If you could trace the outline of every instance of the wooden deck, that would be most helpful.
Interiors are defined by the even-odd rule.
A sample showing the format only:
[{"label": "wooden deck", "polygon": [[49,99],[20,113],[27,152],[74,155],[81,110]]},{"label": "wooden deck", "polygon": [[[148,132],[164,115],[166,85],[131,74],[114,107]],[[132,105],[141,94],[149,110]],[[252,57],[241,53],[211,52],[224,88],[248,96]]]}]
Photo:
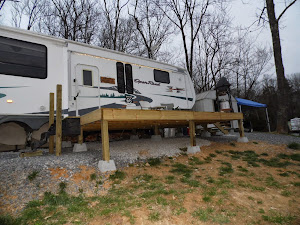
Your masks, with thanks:
[{"label": "wooden deck", "polygon": [[[154,129],[157,134],[158,128],[167,128],[189,126],[190,130],[191,146],[196,146],[195,137],[195,125],[205,125],[209,123],[215,123],[225,121],[239,120],[240,136],[244,137],[243,124],[242,126],[243,114],[241,113],[206,112],[183,111],[179,110],[146,110],[122,109],[102,108],[81,116],[80,120],[82,131],[94,131],[101,130],[103,159],[107,161],[110,159],[109,148],[109,136],[108,134],[109,130],[152,129]],[[82,143],[82,134],[79,138],[79,143]]]}]

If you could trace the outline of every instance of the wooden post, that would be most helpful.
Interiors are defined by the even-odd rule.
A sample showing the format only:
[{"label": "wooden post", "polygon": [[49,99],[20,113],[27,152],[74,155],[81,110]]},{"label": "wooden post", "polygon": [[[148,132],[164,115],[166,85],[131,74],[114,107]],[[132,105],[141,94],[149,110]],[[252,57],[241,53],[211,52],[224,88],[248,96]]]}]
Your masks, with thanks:
[{"label": "wooden post", "polygon": [[154,134],[156,135],[160,135],[158,125],[155,125],[154,130]]},{"label": "wooden post", "polygon": [[243,120],[238,120],[239,129],[240,137],[245,137],[244,133]]},{"label": "wooden post", "polygon": [[189,121],[189,128],[190,142],[191,146],[196,146],[195,131],[195,122],[193,121]]},{"label": "wooden post", "polygon": [[[54,122],[54,93],[50,93],[49,100],[50,101],[49,106],[49,129],[50,127]],[[49,139],[49,152],[50,154],[54,154],[54,136],[50,136]]]},{"label": "wooden post", "polygon": [[83,144],[83,129],[81,125],[80,131],[81,129],[80,135],[78,137],[78,144]]},{"label": "wooden post", "polygon": [[101,132],[102,144],[102,148],[103,160],[108,161],[110,160],[109,142],[109,136],[108,125],[108,121],[106,120],[101,120]]},{"label": "wooden post", "polygon": [[56,156],[60,156],[61,155],[62,141],[62,85],[57,85],[56,92],[57,92],[56,97]]}]

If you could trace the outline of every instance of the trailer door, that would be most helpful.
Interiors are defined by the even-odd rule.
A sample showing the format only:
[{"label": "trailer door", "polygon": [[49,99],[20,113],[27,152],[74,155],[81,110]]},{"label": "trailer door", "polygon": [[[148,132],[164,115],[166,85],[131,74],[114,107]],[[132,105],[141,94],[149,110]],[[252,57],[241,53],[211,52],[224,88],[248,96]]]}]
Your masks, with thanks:
[{"label": "trailer door", "polygon": [[76,67],[76,78],[75,82],[76,86],[75,91],[76,89],[76,95],[74,99],[76,101],[77,109],[76,115],[83,115],[100,107],[100,100],[99,77],[99,72],[97,67],[88,65],[81,64],[77,64]]}]

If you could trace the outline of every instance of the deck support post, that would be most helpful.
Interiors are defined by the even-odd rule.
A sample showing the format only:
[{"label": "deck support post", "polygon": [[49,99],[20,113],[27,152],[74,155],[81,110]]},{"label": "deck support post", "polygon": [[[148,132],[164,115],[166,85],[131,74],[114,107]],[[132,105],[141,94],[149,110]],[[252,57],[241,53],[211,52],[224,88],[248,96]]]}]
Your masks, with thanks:
[{"label": "deck support post", "polygon": [[238,119],[239,131],[240,136],[237,141],[237,142],[241,142],[244,143],[249,142],[248,138],[246,137],[245,137],[243,124],[243,120],[241,118],[239,121]]},{"label": "deck support post", "polygon": [[[54,122],[54,93],[50,93],[49,98],[49,129],[50,127]],[[50,154],[54,154],[54,136],[50,136],[49,139],[49,152]]]},{"label": "deck support post", "polygon": [[58,84],[56,88],[56,93],[57,91],[56,98],[56,156],[60,156],[61,155],[62,141],[62,85]]},{"label": "deck support post", "polygon": [[83,129],[81,125],[80,131],[80,135],[78,137],[78,144],[83,144]]},{"label": "deck support post", "polygon": [[198,146],[196,146],[195,132],[196,132],[195,127],[195,122],[193,121],[189,121],[189,128],[190,142],[190,146],[188,146],[187,153],[192,154],[199,152],[200,152],[200,147]]},{"label": "deck support post", "polygon": [[101,132],[102,144],[102,148],[103,160],[108,162],[110,159],[109,142],[109,136],[108,125],[108,121],[106,120],[101,120]]},{"label": "deck support post", "polygon": [[195,131],[195,122],[193,121],[189,121],[189,129],[190,141],[190,145],[192,146],[196,146]]}]

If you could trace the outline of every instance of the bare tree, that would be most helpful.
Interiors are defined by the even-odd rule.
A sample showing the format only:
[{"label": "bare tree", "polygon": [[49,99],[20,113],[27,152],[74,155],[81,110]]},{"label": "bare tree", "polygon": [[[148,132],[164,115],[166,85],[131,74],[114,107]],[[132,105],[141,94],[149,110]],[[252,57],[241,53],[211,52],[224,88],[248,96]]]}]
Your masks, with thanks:
[{"label": "bare tree", "polygon": [[44,11],[44,15],[39,24],[40,31],[46,33],[63,38],[86,43],[91,43],[96,32],[98,25],[98,19],[100,14],[98,8],[97,2],[92,0],[51,0],[52,4]]},{"label": "bare tree", "polygon": [[212,0],[204,0],[200,2],[196,0],[163,0],[157,5],[162,11],[177,28],[181,35],[185,57],[185,64],[190,76],[193,77],[194,75],[193,71],[194,63],[195,45],[198,34],[203,23],[208,15],[208,8],[216,1]]},{"label": "bare tree", "polygon": [[24,1],[17,1],[13,3],[11,12],[12,14],[12,20],[15,27],[21,27],[21,23],[27,20],[26,25],[26,29],[29,30],[33,27],[35,23],[39,20],[42,13],[47,6],[47,1],[45,0],[26,0]]},{"label": "bare tree", "polygon": [[290,1],[279,15],[280,16],[276,17],[275,12],[275,6],[273,0],[265,0],[266,5],[262,11],[261,16],[266,9],[271,32],[272,36],[273,50],[275,64],[277,77],[278,91],[279,93],[278,98],[278,102],[279,108],[278,106],[277,121],[277,132],[282,133],[287,133],[288,129],[287,124],[287,114],[288,92],[287,94],[288,88],[287,81],[285,75],[283,63],[282,61],[281,44],[279,32],[279,22],[282,17],[286,12],[297,0]]},{"label": "bare tree", "polygon": [[138,54],[141,55],[145,55],[149,58],[156,59],[160,49],[162,45],[170,36],[173,32],[172,25],[169,19],[163,14],[158,11],[156,5],[153,0],[135,0],[133,8],[133,13],[128,14],[134,19],[136,29],[141,41],[140,42],[138,38],[138,45],[143,47]]}]

